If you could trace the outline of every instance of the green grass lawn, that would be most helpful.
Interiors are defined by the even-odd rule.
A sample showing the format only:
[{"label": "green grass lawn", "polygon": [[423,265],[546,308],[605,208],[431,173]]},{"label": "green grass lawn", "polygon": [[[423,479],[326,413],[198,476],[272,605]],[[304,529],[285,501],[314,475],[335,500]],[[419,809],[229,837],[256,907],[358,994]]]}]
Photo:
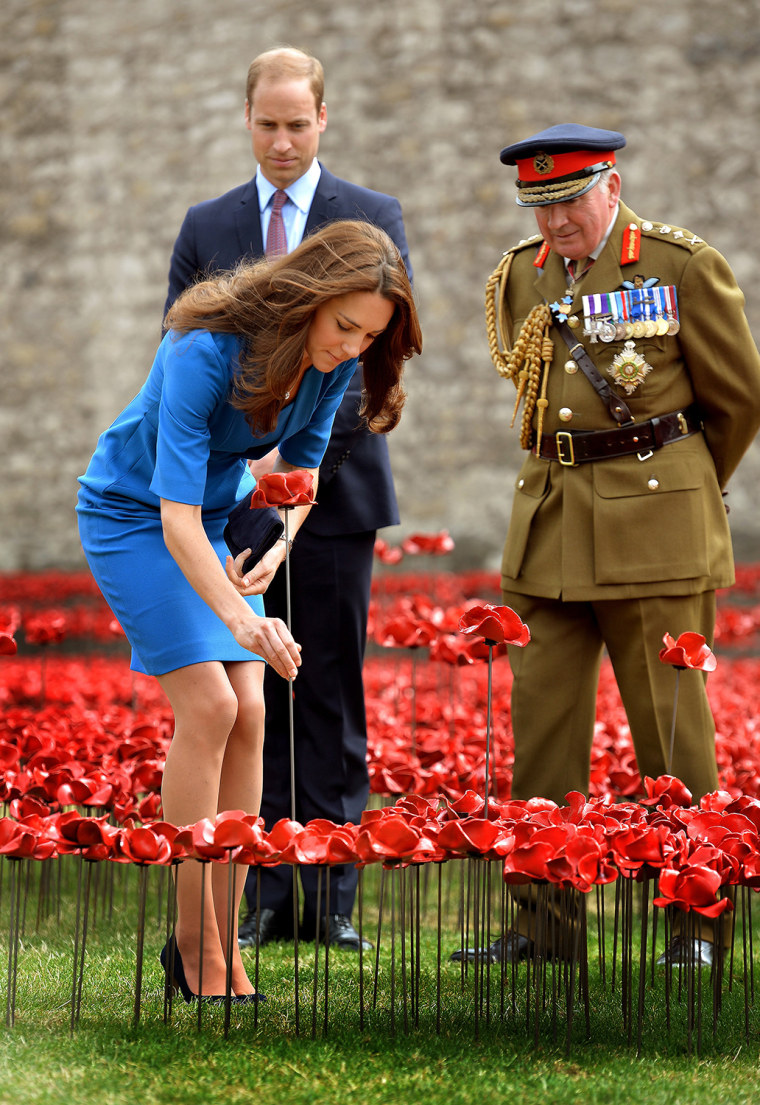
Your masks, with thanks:
[{"label": "green grass lawn", "polygon": [[[172,1105],[344,1103],[419,1102],[442,1105],[476,1102],[627,1102],[645,1098],[649,1105],[757,1101],[760,1096],[760,1017],[751,1005],[747,1039],[743,979],[737,968],[730,988],[726,981],[715,1035],[707,971],[703,973],[703,1019],[697,1055],[697,1029],[687,1032],[686,999],[674,984],[667,1027],[664,971],[646,979],[639,1057],[636,1044],[638,1021],[623,1023],[620,971],[613,989],[610,969],[601,977],[594,920],[590,921],[589,1004],[576,1000],[568,1041],[566,1001],[551,1002],[552,986],[564,994],[565,975],[548,970],[536,1013],[535,988],[526,999],[526,967],[506,972],[504,990],[498,966],[485,977],[476,1021],[473,969],[465,976],[447,960],[449,951],[458,945],[457,908],[461,864],[445,864],[440,973],[438,969],[437,895],[435,883],[422,898],[419,958],[411,958],[408,941],[402,954],[399,913],[393,942],[387,896],[376,994],[374,953],[364,956],[361,978],[357,953],[330,952],[326,1020],[324,959],[320,956],[316,1011],[314,1016],[314,945],[299,945],[300,1023],[295,1018],[293,944],[271,945],[260,951],[260,987],[269,997],[264,1006],[234,1008],[226,1032],[224,1008],[203,1008],[200,1034],[196,1009],[177,1000],[166,1024],[158,951],[165,937],[164,889],[157,871],[150,873],[139,1020],[135,1020],[137,881],[135,869],[109,870],[92,888],[79,1019],[71,1029],[77,859],[66,859],[63,881],[39,894],[39,864],[30,871],[19,951],[14,1026],[0,1029],[0,1102],[4,1105],[91,1105]],[[365,926],[375,938],[379,873],[371,869],[364,880]],[[9,886],[6,863],[0,912],[5,1011],[9,923]]]}]

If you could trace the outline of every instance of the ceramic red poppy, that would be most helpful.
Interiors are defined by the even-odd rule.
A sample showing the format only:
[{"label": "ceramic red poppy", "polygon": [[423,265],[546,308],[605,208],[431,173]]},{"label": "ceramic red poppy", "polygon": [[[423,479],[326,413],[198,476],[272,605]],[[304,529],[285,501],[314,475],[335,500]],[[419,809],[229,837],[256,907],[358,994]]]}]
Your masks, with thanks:
[{"label": "ceramic red poppy", "polygon": [[115,843],[116,854],[131,862],[141,865],[148,864],[166,865],[172,863],[176,857],[173,842],[176,837],[176,831],[173,835],[153,826],[140,826],[121,829],[117,835]]},{"label": "ceramic red poppy", "polygon": [[301,468],[287,473],[275,472],[260,477],[251,496],[251,506],[268,507],[306,505],[313,504],[313,475]]},{"label": "ceramic red poppy", "polygon": [[428,646],[437,637],[437,629],[433,623],[410,612],[387,619],[379,629],[377,635],[378,643],[385,647],[410,648],[416,648]]},{"label": "ceramic red poppy", "polygon": [[420,844],[420,833],[411,826],[405,817],[393,811],[383,809],[381,817],[366,822],[363,820],[356,838],[356,853],[360,862],[364,864],[374,862],[397,862],[411,859]]},{"label": "ceramic red poppy", "polygon": [[663,662],[682,670],[689,668],[706,671],[714,671],[717,664],[716,658],[707,644],[704,636],[695,632],[688,631],[680,634],[675,641],[670,634],[666,633],[663,638],[664,648],[659,651],[659,659]]},{"label": "ceramic red poppy", "polygon": [[97,817],[83,817],[75,811],[67,811],[60,814],[52,815],[47,821],[47,830],[51,838],[55,840],[58,854],[80,854],[86,859],[101,861],[114,857],[115,838],[119,830],[108,824],[105,816]]},{"label": "ceramic red poppy", "polygon": [[67,633],[67,617],[65,612],[61,610],[49,609],[26,619],[23,626],[25,638],[29,643],[42,646],[58,643],[63,640]]},{"label": "ceramic red poppy", "polygon": [[613,829],[608,834],[610,856],[618,869],[625,877],[634,878],[644,867],[659,869],[672,860],[674,853],[673,832],[665,825],[654,826],[636,823],[622,826],[617,830]]},{"label": "ceramic red poppy", "polygon": [[454,547],[454,541],[446,530],[435,533],[415,533],[410,535],[401,542],[401,549],[408,555],[430,555],[437,556],[444,555],[452,551]]},{"label": "ceramic red poppy", "polygon": [[715,918],[725,911],[734,908],[729,897],[717,898],[722,882],[721,875],[711,868],[696,864],[691,864],[682,869],[666,868],[659,872],[659,896],[653,899],[654,904],[661,907],[672,906],[687,912],[692,910],[706,917]]},{"label": "ceramic red poppy", "polygon": [[392,546],[382,539],[378,537],[375,541],[374,548],[374,554],[380,563],[387,565],[395,565],[401,562],[404,554],[401,546]]},{"label": "ceramic red poppy", "polygon": [[41,818],[49,816],[51,812],[50,805],[35,795],[26,794],[23,797],[12,800],[9,804],[9,812],[12,818],[22,821],[26,818],[33,816]]},{"label": "ceramic red poppy", "polygon": [[510,607],[485,604],[471,606],[460,618],[459,629],[461,633],[481,637],[495,644],[501,643],[524,646],[530,641],[530,632],[528,627]]},{"label": "ceramic red poppy", "polygon": [[49,858],[56,853],[56,844],[47,834],[41,819],[33,817],[28,818],[22,823],[7,817],[1,817],[0,822],[0,854],[15,859],[35,859],[39,860]]},{"label": "ceramic red poppy", "polygon": [[17,653],[17,643],[15,639],[15,635],[21,624],[21,614],[19,608],[15,606],[0,608],[0,655],[10,656]]},{"label": "ceramic red poppy", "polygon": [[437,843],[449,853],[463,855],[485,855],[493,849],[498,839],[504,832],[503,827],[491,820],[471,817],[464,820],[452,820],[443,825],[437,835]]},{"label": "ceramic red poppy", "polygon": [[474,663],[474,658],[470,650],[471,642],[463,641],[455,635],[450,633],[445,633],[437,637],[430,645],[429,657],[431,661],[446,663],[455,666],[464,666]]},{"label": "ceramic red poppy", "polygon": [[280,855],[291,845],[293,841],[303,829],[303,825],[299,822],[283,817],[274,824],[268,834],[268,841],[271,851],[271,862],[279,861]]},{"label": "ceramic red poppy", "polygon": [[643,781],[646,797],[641,799],[643,805],[661,805],[668,806],[673,805],[688,809],[692,804],[693,797],[691,792],[680,779],[670,775],[661,775],[656,780],[646,776]]}]

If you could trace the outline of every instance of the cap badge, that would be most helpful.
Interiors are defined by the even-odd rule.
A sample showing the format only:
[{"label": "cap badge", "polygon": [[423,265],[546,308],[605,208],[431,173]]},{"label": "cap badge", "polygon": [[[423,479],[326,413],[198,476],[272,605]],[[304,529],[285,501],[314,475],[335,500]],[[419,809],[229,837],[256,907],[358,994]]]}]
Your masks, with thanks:
[{"label": "cap badge", "polygon": [[542,151],[536,154],[533,160],[533,167],[535,172],[541,175],[545,175],[551,172],[554,167],[554,159],[547,153]]}]

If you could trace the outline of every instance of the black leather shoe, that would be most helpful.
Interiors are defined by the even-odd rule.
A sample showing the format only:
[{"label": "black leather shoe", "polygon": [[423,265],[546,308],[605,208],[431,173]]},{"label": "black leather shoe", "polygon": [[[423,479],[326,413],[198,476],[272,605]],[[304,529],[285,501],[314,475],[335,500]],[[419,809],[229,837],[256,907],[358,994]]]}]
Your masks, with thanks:
[{"label": "black leather shoe", "polygon": [[[533,942],[523,935],[509,930],[503,938],[499,937],[486,948],[481,948],[479,954],[481,962],[499,963],[503,962],[517,962],[526,959],[533,950]],[[466,957],[468,961],[475,962],[476,949],[468,948],[464,952],[460,949],[455,950],[450,957],[449,962],[460,962]]]},{"label": "black leather shoe", "polygon": [[[340,914],[333,914],[328,916],[328,938],[330,946],[350,950],[370,950],[374,947],[368,940],[360,936],[348,916]],[[305,922],[302,928],[302,940],[313,940],[315,925]],[[325,941],[325,927],[323,922],[320,928],[320,940]]]},{"label": "black leather shoe", "polygon": [[656,966],[675,966],[688,967],[692,964],[699,967],[712,967],[715,958],[714,953],[714,946],[711,942],[695,938],[691,942],[692,948],[688,939],[679,935],[673,938],[667,950],[661,954],[657,961]]},{"label": "black leather shoe", "polygon": [[259,917],[255,910],[248,913],[245,919],[239,927],[238,936],[239,948],[255,947],[257,943],[261,946],[274,941],[293,940],[292,920],[286,920],[282,914],[272,909],[262,907]]}]

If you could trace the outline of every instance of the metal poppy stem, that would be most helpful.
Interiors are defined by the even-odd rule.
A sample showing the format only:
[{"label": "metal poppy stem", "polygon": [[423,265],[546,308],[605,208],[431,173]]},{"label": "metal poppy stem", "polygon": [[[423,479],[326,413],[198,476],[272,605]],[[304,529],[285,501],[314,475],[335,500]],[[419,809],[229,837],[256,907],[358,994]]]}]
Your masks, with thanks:
[{"label": "metal poppy stem", "polygon": [[364,1031],[364,972],[363,968],[364,964],[363,929],[363,872],[364,868],[360,867],[358,872],[357,893],[357,897],[359,928],[359,968],[358,975],[359,997],[359,1013],[360,1031]]},{"label": "metal poppy stem", "polygon": [[236,916],[234,907],[237,872],[237,868],[232,859],[232,848],[227,848],[228,878],[227,919],[226,946],[225,950],[226,956],[225,999],[224,1038],[228,1039],[231,1016],[232,988],[232,951],[236,937]]},{"label": "metal poppy stem", "polygon": [[176,925],[177,909],[177,882],[181,862],[175,858],[172,862],[173,874],[169,879],[167,885],[167,904],[165,934],[165,946],[167,950],[167,969],[165,974],[164,997],[164,1023],[169,1023],[171,1018],[173,999],[173,988],[172,981],[174,970],[176,942],[172,939]]},{"label": "metal poppy stem", "polygon": [[[80,1016],[87,938],[92,866],[92,861],[86,861],[84,857],[80,852],[79,876],[77,898],[77,930],[75,937],[74,975],[72,990],[71,1031],[72,1035]],[[87,862],[84,895],[84,901],[80,911],[82,867]],[[79,921],[82,916],[81,937],[81,945],[78,945],[79,935]]]},{"label": "metal poppy stem", "polygon": [[[257,864],[256,871],[256,915],[258,919],[261,915],[261,867]],[[257,938],[255,945],[254,988],[257,993],[259,989],[260,949],[260,942]],[[295,986],[294,990],[296,1017],[296,1026],[298,1022],[298,966],[296,960],[295,965]],[[254,1002],[254,1027],[258,1026],[258,1014],[259,1002]]]},{"label": "metal poppy stem", "polygon": [[400,908],[400,946],[403,1018],[404,1033],[408,1034],[409,1029],[408,1006],[407,966],[406,943],[406,881],[406,868],[399,868],[400,890],[399,894]]},{"label": "metal poppy stem", "polygon": [[203,1001],[199,998],[203,993],[203,960],[205,929],[205,902],[206,866],[209,860],[201,859],[201,884],[199,930],[199,967],[198,984],[197,1019],[197,1031],[200,1032],[202,1027],[202,1021]]},{"label": "metal poppy stem", "polygon": [[639,958],[639,980],[637,1018],[637,1048],[636,1052],[637,1058],[641,1058],[644,1013],[645,1008],[646,972],[647,931],[648,919],[649,885],[649,877],[644,877],[641,889],[641,899],[640,903],[641,919]]},{"label": "metal poppy stem", "polygon": [[10,871],[10,920],[8,966],[8,983],[6,995],[6,1027],[13,1027],[15,1020],[15,1013],[19,936],[19,920],[21,896],[21,876],[20,865],[21,861],[14,857],[8,857],[11,864]]},{"label": "metal poppy stem", "polygon": [[[437,886],[437,934],[436,977],[436,1035],[440,1035],[441,1027],[441,965],[442,931],[442,863],[437,863],[437,870],[438,879]],[[464,941],[461,946],[464,948]]]},{"label": "metal poppy stem", "polygon": [[[295,1007],[295,1032],[299,1036],[300,1026],[299,997],[299,917],[298,870],[295,864],[292,869],[292,897],[294,941]],[[294,679],[289,677],[288,684],[289,759],[290,767],[290,806],[291,820],[296,821],[295,741],[294,736]],[[291,507],[284,506],[284,533],[286,549],[285,565],[286,623],[288,630],[292,633],[290,559],[289,514]]]},{"label": "metal poppy stem", "polygon": [[[317,901],[314,946],[314,969],[312,1003],[312,1027],[311,1038],[315,1041],[317,1034],[317,1014],[320,938],[321,915],[323,866],[319,865],[317,869]],[[329,933],[325,931],[325,940],[329,945]]]},{"label": "metal poppy stem", "polygon": [[135,1027],[139,1022],[140,1018],[144,952],[145,922],[146,911],[148,864],[138,864],[138,907],[136,961],[135,994],[133,1020]]},{"label": "metal poppy stem", "polygon": [[676,675],[676,679],[670,739],[669,754],[667,764],[667,774],[672,774],[672,765],[674,749],[675,731],[679,690],[679,682],[681,671],[685,669],[675,666]]},{"label": "metal poppy stem", "polygon": [[[331,871],[330,866],[326,864],[325,869],[325,922],[324,945],[324,1018],[323,1034],[327,1036],[328,1026],[329,994],[330,943],[329,934],[329,912]],[[317,968],[315,957],[315,973]]]},{"label": "metal poppy stem", "polygon": [[383,866],[380,873],[380,883],[378,901],[377,944],[376,943],[373,989],[372,1009],[375,1010],[377,1006],[379,977],[380,969],[380,958],[383,918],[385,896],[386,880],[386,868]]},{"label": "metal poppy stem", "polygon": [[[296,820],[296,806],[294,724],[293,678],[288,678],[288,685],[289,735],[291,820]],[[286,622],[288,630],[292,633],[291,622],[291,595],[290,562],[289,517],[289,509],[286,505],[284,509],[284,533],[286,549],[285,568],[286,614]]]},{"label": "metal poppy stem", "polygon": [[284,536],[286,548],[285,568],[286,586],[286,620],[289,630],[291,623],[291,600],[290,577],[290,554],[289,523],[289,510],[292,509],[284,505]]},{"label": "metal poppy stem", "polygon": [[489,777],[491,734],[492,692],[493,650],[497,642],[486,638],[485,642],[488,647],[488,671],[487,694],[487,716],[486,739],[485,780],[484,818],[488,820]]}]

